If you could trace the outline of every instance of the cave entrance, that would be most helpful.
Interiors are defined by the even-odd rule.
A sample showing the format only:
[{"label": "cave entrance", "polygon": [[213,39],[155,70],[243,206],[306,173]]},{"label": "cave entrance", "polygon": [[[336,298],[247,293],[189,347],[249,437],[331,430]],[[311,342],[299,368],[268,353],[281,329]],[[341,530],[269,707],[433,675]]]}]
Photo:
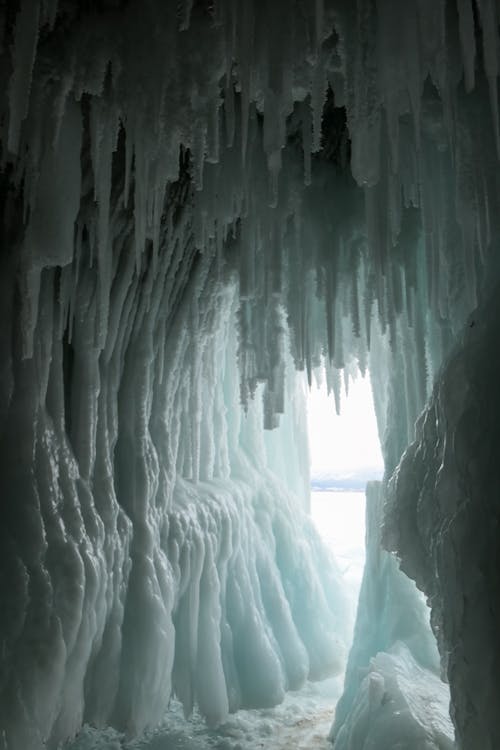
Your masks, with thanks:
[{"label": "cave entrance", "polygon": [[370,381],[367,375],[350,382],[347,393],[343,395],[340,414],[337,414],[333,394],[328,394],[326,385],[313,385],[308,394],[308,423],[311,470],[311,516],[324,540],[332,550],[343,574],[354,607],[358,598],[365,558],[365,487],[368,480],[382,478],[383,465]]}]

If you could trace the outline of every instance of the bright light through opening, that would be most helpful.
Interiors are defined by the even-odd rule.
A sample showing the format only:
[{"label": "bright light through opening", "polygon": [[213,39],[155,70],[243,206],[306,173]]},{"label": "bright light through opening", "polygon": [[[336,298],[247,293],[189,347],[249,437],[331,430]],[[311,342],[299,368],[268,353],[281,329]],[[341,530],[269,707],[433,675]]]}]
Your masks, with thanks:
[{"label": "bright light through opening", "polygon": [[308,398],[308,423],[311,463],[311,476],[314,483],[322,478],[335,478],[339,480],[353,476],[360,479],[380,478],[383,464],[375,415],[370,381],[367,375],[364,379],[359,377],[350,384],[348,397],[343,396],[340,415],[336,414],[333,393],[328,396],[325,384],[320,388],[313,386]]},{"label": "bright light through opening", "polygon": [[311,513],[321,535],[332,550],[346,581],[354,603],[357,599],[363,571],[365,555],[365,501],[364,488],[367,480],[382,478],[383,464],[369,378],[359,378],[350,385],[348,397],[343,398],[340,415],[336,414],[333,394],[327,395],[326,385],[319,389],[314,385],[308,397],[308,420],[311,466]]}]

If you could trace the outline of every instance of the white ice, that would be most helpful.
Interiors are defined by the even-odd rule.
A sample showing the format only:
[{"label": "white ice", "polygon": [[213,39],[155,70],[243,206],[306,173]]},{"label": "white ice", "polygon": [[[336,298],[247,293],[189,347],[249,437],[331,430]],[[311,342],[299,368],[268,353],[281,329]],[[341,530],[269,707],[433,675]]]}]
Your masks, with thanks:
[{"label": "white ice", "polygon": [[388,652],[381,652],[372,659],[356,696],[351,710],[337,735],[333,746],[334,750],[420,750],[454,750],[454,731],[449,715],[449,690],[439,677],[420,666],[412,656],[408,648],[399,641]]}]

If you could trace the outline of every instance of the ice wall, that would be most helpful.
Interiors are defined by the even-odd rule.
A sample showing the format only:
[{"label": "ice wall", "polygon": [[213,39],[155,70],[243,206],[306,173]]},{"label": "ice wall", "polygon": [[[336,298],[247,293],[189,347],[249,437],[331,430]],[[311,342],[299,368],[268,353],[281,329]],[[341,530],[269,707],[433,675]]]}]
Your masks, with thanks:
[{"label": "ice wall", "polygon": [[[39,749],[46,741],[51,746],[77,731],[83,720],[98,725],[113,724],[133,734],[162,720],[173,691],[189,713],[195,703],[213,725],[241,706],[275,705],[286,690],[343,669],[347,613],[340,578],[305,514],[304,477],[297,461],[297,478],[288,488],[271,467],[285,464],[278,447],[308,456],[301,432],[290,432],[269,452],[264,439],[261,401],[253,402],[246,417],[240,408],[235,325],[235,285],[209,282],[204,259],[191,271],[188,286],[168,332],[165,328],[169,287],[161,273],[128,286],[121,275],[116,278],[109,313],[115,322],[102,355],[89,344],[85,296],[94,294],[93,269],[81,268],[79,316],[72,333],[72,344],[60,337],[59,304],[49,272],[42,283],[33,358],[14,361],[13,388],[0,450],[3,513],[1,554],[3,615],[2,622],[1,747]],[[304,420],[302,393],[290,384],[289,419]]]},{"label": "ice wall", "polygon": [[[211,538],[212,496],[238,480],[253,486],[266,461],[276,477],[288,463],[257,427],[239,430],[239,398],[247,409],[257,393],[265,427],[275,427],[285,406],[288,340],[295,367],[308,372],[325,360],[329,386],[337,396],[352,367],[371,368],[388,476],[414,436],[414,425],[442,363],[473,309],[483,301],[485,282],[499,277],[495,259],[498,240],[498,9],[494,1],[323,0],[291,3],[106,0],[90,4],[70,0],[22,0],[0,8],[0,141],[1,251],[0,412],[3,588],[6,614],[2,621],[2,743],[15,731],[20,747],[73,732],[86,714],[138,729],[161,714],[172,679],[190,702],[196,678],[180,678],[172,643],[177,592],[200,579],[208,599],[188,605],[222,628],[211,630],[218,688],[206,713],[213,717],[238,702],[238,689],[225,696],[232,667],[216,651],[229,618],[217,594],[225,564],[220,537]],[[178,523],[189,542],[166,554],[168,510],[189,507],[190,486],[199,501]],[[222,341],[230,332],[230,309],[235,314],[238,369],[222,387]],[[468,716],[458,672],[451,671],[455,720],[462,740]],[[280,639],[287,644],[294,627],[312,659],[306,626],[284,613]],[[283,654],[267,699],[276,698],[290,679]],[[207,560],[217,558],[218,576],[205,573],[195,551],[202,541]],[[185,579],[171,567],[176,554],[191,571]],[[256,550],[252,547],[238,576],[250,575]],[[289,480],[294,491],[305,483],[300,465]],[[463,623],[450,639],[451,649],[461,640]],[[191,634],[182,648],[194,660]],[[480,679],[469,663],[468,686]],[[305,454],[286,437],[292,456]],[[239,687],[250,701],[255,687]],[[225,298],[236,287],[237,303]]]}]

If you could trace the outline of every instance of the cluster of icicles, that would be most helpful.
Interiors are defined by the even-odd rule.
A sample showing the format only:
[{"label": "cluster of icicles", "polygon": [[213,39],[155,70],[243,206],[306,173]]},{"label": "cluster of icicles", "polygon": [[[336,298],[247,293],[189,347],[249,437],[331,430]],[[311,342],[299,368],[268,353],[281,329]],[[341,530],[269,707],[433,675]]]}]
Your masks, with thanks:
[{"label": "cluster of icicles", "polygon": [[[470,0],[461,0],[450,10],[445,2],[301,2],[291,12],[286,1],[265,7],[253,2],[181,3],[107,3],[98,11],[84,13],[77,5],[23,0],[3,49],[3,61],[11,72],[3,107],[7,136],[2,144],[2,163],[14,167],[13,179],[23,190],[26,221],[22,266],[26,300],[23,329],[25,355],[31,356],[42,268],[59,266],[65,269],[60,299],[70,319],[75,309],[75,272],[84,241],[99,271],[96,297],[95,346],[103,348],[109,326],[109,297],[114,275],[112,213],[120,205],[129,209],[137,274],[147,259],[156,269],[163,244],[172,244],[172,227],[164,226],[167,186],[179,179],[180,149],[189,149],[192,215],[178,242],[212,254],[219,273],[225,249],[230,245],[241,283],[240,362],[244,403],[260,381],[267,382],[267,426],[272,426],[283,405],[283,357],[280,353],[279,310],[286,310],[296,365],[311,370],[325,355],[332,389],[340,379],[333,373],[354,355],[364,370],[370,342],[370,321],[375,311],[394,342],[397,317],[403,313],[421,341],[435,321],[454,321],[455,330],[475,303],[490,242],[496,192],[495,168],[490,157],[498,142],[496,7],[492,0],[481,0],[476,13]],[[339,136],[321,117],[329,88],[338,107],[345,107],[350,145],[350,168],[355,181],[336,175],[329,161],[313,156]],[[430,320],[415,321],[415,294],[426,301]],[[426,367],[432,374],[443,353],[440,342]],[[481,26],[482,49],[477,49],[475,24]],[[82,178],[80,167],[82,152],[89,163]],[[79,211],[83,196],[89,197],[89,211]]]}]

